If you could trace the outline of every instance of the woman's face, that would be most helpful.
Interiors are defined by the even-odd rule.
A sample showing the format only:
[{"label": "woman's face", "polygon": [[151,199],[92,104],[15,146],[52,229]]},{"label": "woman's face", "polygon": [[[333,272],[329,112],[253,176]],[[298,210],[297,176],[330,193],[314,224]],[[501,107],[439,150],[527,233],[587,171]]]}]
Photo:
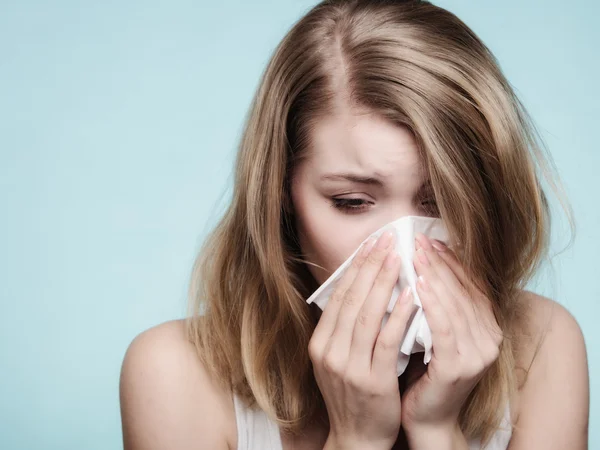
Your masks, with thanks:
[{"label": "woman's face", "polygon": [[400,127],[372,114],[361,114],[343,113],[319,122],[312,136],[313,146],[309,151],[309,156],[296,168],[292,178],[291,193],[300,245],[304,258],[325,268],[325,271],[311,265],[307,265],[318,283],[322,284],[353,252],[369,235],[384,225],[402,216],[411,215],[429,216],[436,215],[433,193],[426,182],[427,176],[420,160],[414,139],[407,128]]}]

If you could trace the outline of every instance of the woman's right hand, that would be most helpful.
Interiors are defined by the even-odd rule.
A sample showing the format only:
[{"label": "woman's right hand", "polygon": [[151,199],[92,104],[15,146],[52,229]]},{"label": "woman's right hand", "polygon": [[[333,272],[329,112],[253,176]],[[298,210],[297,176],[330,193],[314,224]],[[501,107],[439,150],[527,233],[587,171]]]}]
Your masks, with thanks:
[{"label": "woman's right hand", "polygon": [[397,439],[401,422],[401,401],[396,370],[400,345],[414,308],[408,288],[401,295],[382,330],[381,325],[395,284],[399,276],[400,259],[393,250],[395,237],[387,231],[376,242],[373,238],[363,245],[342,277],[338,280],[334,291],[325,307],[309,343],[309,354],[312,362],[316,380],[326,404],[330,427],[327,448],[352,449],[391,449]]}]

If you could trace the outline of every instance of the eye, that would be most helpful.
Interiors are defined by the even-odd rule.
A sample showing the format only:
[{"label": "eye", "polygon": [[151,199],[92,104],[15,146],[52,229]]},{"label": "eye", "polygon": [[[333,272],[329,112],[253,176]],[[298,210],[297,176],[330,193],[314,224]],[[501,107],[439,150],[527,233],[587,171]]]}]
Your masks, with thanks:
[{"label": "eye", "polygon": [[[373,204],[372,202],[359,198],[331,198],[332,202],[331,206],[339,210],[349,213],[357,213],[368,209],[368,205]],[[424,200],[420,203],[426,212],[433,215],[438,213],[437,204],[434,198],[429,198]]]},{"label": "eye", "polygon": [[367,204],[372,203],[363,199],[357,198],[332,198],[332,207],[350,213],[355,213],[360,212],[368,208]]}]

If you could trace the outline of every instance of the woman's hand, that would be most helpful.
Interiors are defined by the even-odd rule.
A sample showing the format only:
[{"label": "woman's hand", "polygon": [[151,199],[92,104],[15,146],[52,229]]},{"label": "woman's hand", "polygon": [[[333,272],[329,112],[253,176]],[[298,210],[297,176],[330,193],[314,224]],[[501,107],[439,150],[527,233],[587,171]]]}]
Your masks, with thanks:
[{"label": "woman's hand", "polygon": [[451,433],[457,430],[459,412],[468,395],[490,366],[499,356],[502,334],[493,314],[490,301],[467,278],[461,264],[451,250],[441,242],[429,239],[420,232],[417,236],[417,248],[414,265],[419,278],[417,289],[432,335],[433,354],[424,374],[410,385],[402,396],[402,423],[408,438],[422,430],[444,429]]},{"label": "woman's hand", "polygon": [[408,321],[414,311],[412,296],[403,291],[383,329],[382,321],[394,287],[399,275],[400,259],[393,250],[395,237],[390,233],[385,233],[376,241],[367,241],[355,257],[345,273],[337,282],[335,290],[325,307],[309,343],[309,353],[313,366],[316,380],[326,404],[330,425],[329,437],[326,448],[351,449],[391,449],[399,433],[401,419],[401,405],[396,368],[401,341],[404,336]]}]

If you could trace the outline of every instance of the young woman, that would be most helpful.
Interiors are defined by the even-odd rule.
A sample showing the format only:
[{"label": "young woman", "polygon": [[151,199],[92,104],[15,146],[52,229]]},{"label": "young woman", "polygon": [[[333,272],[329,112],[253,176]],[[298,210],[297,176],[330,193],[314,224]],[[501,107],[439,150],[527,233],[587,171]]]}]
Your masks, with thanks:
[{"label": "young woman", "polygon": [[[171,321],[142,332],[129,346],[122,368],[120,390],[125,450],[176,449],[298,449],[402,449],[577,450],[587,448],[588,373],[584,340],[576,320],[558,303],[523,288],[547,256],[550,232],[549,209],[540,174],[559,192],[533,125],[489,50],[463,22],[447,11],[424,1],[331,0],[319,3],[293,26],[276,50],[261,80],[239,149],[232,204],[204,246],[193,273],[188,319]],[[423,280],[417,287],[432,334],[433,358],[427,366],[414,354],[407,370],[398,378],[395,371],[399,344],[413,311],[410,295],[401,298],[383,329],[380,324],[401,264],[391,251],[390,237],[366,245],[337,286],[324,311],[304,300],[376,229],[406,214],[442,218],[457,247],[448,248],[419,234],[414,267]]]}]

